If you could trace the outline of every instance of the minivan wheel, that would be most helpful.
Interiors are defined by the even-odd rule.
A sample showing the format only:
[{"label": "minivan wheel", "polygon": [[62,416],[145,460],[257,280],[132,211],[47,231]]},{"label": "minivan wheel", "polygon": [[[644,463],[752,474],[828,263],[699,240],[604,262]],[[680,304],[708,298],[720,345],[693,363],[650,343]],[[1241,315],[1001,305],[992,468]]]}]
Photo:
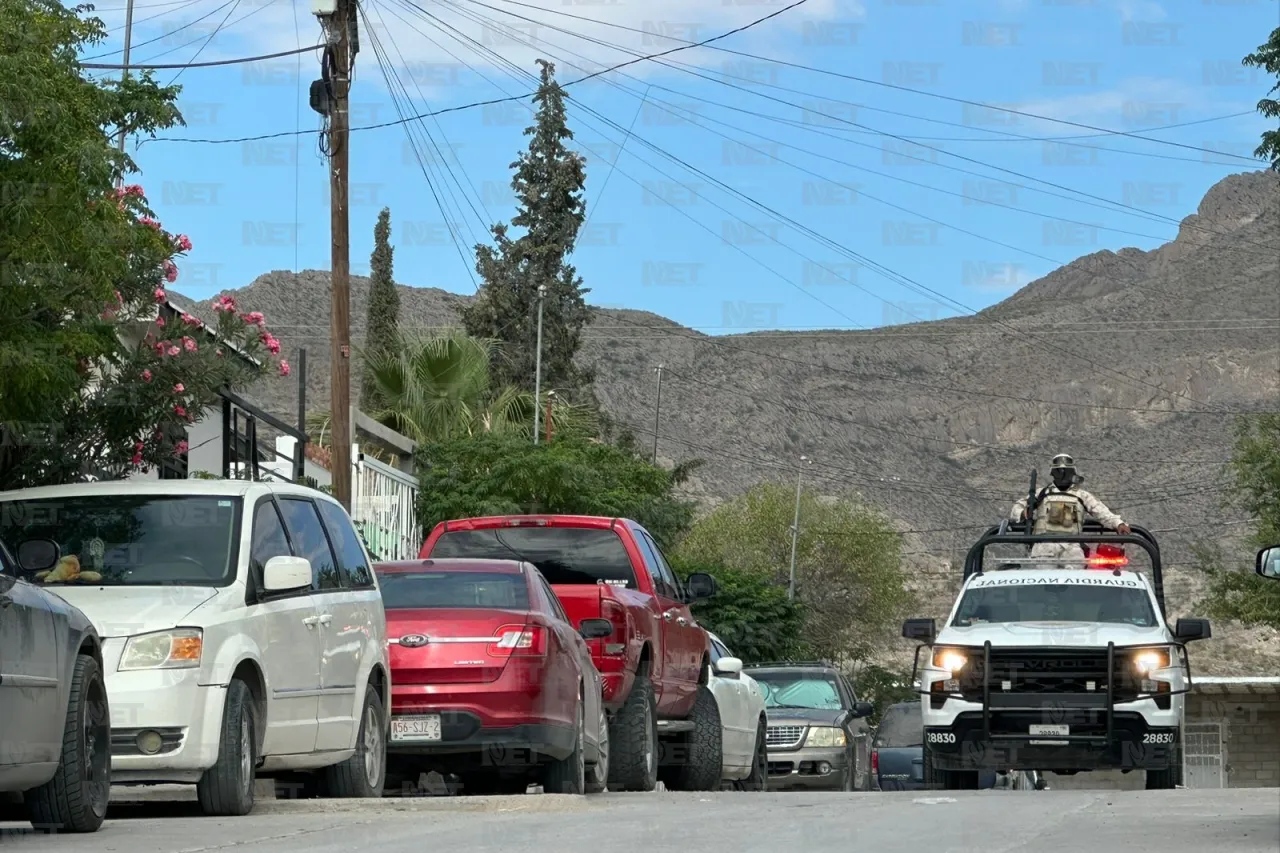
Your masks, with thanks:
[{"label": "minivan wheel", "polygon": [[197,797],[203,813],[209,816],[239,816],[248,814],[253,809],[256,759],[256,742],[252,695],[246,683],[234,678],[228,686],[217,761],[214,765],[203,773],[197,785]]},{"label": "minivan wheel", "polygon": [[371,685],[367,688],[357,737],[355,754],[341,763],[324,768],[321,774],[321,786],[322,796],[333,798],[376,798],[382,796],[386,769],[386,719],[381,697],[377,689]]}]

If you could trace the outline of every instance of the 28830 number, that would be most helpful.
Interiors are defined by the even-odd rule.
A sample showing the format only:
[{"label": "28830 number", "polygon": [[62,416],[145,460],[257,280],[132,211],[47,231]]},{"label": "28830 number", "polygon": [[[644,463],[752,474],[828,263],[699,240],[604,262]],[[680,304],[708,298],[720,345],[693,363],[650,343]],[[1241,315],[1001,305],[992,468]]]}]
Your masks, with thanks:
[{"label": "28830 number", "polygon": [[1142,742],[1145,744],[1172,744],[1175,738],[1174,733],[1168,732],[1162,733],[1144,733]]},{"label": "28830 number", "polygon": [[956,735],[951,732],[927,732],[927,739],[929,743],[956,743]]}]

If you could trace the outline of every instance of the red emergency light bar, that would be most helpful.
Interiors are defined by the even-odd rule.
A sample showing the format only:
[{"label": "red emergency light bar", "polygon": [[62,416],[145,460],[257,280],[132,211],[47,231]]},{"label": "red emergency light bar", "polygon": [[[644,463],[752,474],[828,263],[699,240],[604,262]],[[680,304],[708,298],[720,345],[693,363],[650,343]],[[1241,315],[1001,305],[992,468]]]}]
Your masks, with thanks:
[{"label": "red emergency light bar", "polygon": [[1114,568],[1128,565],[1128,559],[1123,548],[1114,545],[1102,544],[1098,546],[1096,553],[1087,558],[1087,565],[1091,568]]}]

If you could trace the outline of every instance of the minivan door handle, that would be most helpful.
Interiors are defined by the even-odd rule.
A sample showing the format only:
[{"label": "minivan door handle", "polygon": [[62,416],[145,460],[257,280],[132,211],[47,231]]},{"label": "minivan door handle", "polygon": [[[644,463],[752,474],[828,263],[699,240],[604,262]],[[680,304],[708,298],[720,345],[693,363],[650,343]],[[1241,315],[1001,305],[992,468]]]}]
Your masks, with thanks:
[{"label": "minivan door handle", "polygon": [[331,624],[332,618],[332,614],[322,614],[318,617],[319,623],[323,626],[327,626]]},{"label": "minivan door handle", "polygon": [[316,616],[309,617],[305,617],[302,621],[308,628],[314,628],[316,624],[320,621],[320,617]]}]

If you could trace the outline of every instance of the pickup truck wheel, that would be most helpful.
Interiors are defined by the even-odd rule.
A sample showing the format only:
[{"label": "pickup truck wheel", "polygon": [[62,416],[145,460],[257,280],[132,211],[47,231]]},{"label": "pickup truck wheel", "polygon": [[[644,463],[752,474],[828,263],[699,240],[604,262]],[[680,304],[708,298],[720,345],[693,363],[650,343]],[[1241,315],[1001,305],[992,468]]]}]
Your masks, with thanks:
[{"label": "pickup truck wheel", "polygon": [[240,816],[248,814],[253,809],[256,759],[256,742],[252,695],[246,683],[235,678],[228,685],[217,762],[203,773],[197,785],[197,797],[204,814],[208,816]]},{"label": "pickup truck wheel", "polygon": [[609,735],[612,752],[609,769],[608,786],[613,791],[652,792],[657,785],[657,733],[656,702],[652,684],[647,675],[637,675],[630,695],[611,721]]},{"label": "pickup truck wheel", "polygon": [[357,736],[355,754],[341,763],[324,768],[320,775],[320,795],[331,798],[375,798],[383,796],[386,764],[386,739],[387,723],[379,691],[371,684],[367,688]]},{"label": "pickup truck wheel", "polygon": [[669,776],[664,773],[664,781],[668,789],[679,791],[705,791],[718,790],[723,776],[722,740],[723,734],[722,722],[714,695],[708,687],[700,685],[690,719],[694,728],[674,743],[682,747],[676,756],[675,766]]},{"label": "pickup truck wheel", "polygon": [[1146,771],[1145,789],[1150,790],[1165,790],[1177,788],[1182,782],[1182,759],[1180,746],[1176,745],[1180,737],[1175,739],[1175,746],[1171,751],[1170,765],[1167,769]]},{"label": "pickup truck wheel", "polygon": [[95,832],[101,827],[107,811],[110,791],[110,718],[107,694],[100,667],[93,657],[81,654],[76,659],[63,731],[60,761],[53,778],[40,787],[26,791],[23,798],[28,816],[34,826],[62,832],[79,833]]}]

